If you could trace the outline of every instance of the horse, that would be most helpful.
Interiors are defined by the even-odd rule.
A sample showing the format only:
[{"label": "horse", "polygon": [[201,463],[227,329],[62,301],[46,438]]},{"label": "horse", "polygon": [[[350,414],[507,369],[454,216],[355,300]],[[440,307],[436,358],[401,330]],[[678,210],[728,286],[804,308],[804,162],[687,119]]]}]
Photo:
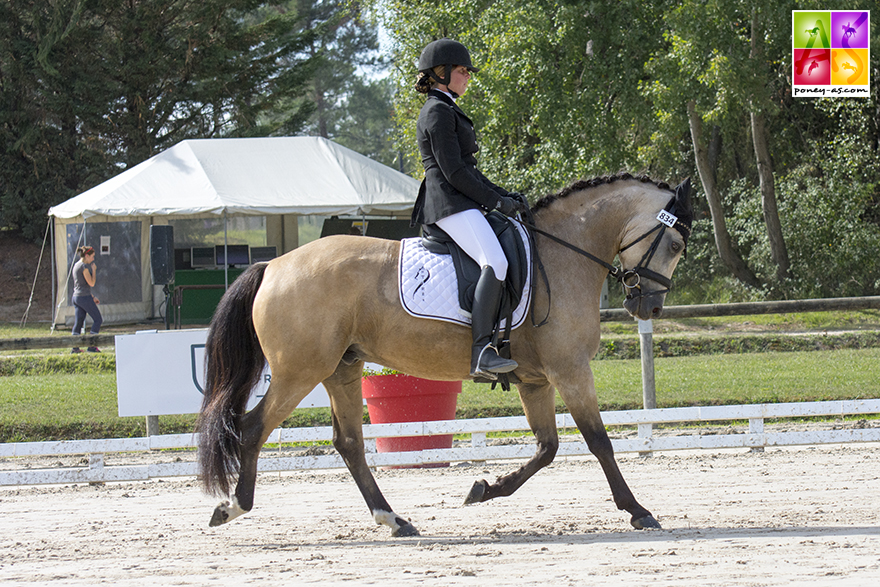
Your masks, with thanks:
[{"label": "horse", "polygon": [[[206,375],[204,401],[197,422],[201,484],[205,493],[226,498],[215,508],[209,525],[221,525],[253,509],[259,452],[269,436],[319,382],[325,386],[331,402],[333,445],[352,475],[376,523],[390,527],[393,537],[419,535],[415,525],[393,512],[372,475],[364,453],[361,378],[365,362],[374,362],[414,376],[436,380],[463,380],[469,378],[471,331],[462,325],[413,317],[402,309],[397,282],[400,242],[359,236],[339,235],[313,241],[265,264],[255,264],[232,283],[213,314],[206,343]],[[601,417],[590,363],[600,344],[599,302],[603,283],[609,272],[621,279],[627,293],[624,307],[634,316],[644,320],[660,317],[673,272],[686,247],[692,219],[689,180],[674,189],[643,176],[619,174],[579,182],[539,200],[531,209],[544,279],[534,290],[531,317],[545,317],[541,327],[521,326],[510,334],[510,349],[519,366],[514,372],[523,409],[537,442],[536,452],[522,467],[490,483],[483,479],[474,483],[464,502],[469,505],[512,494],[535,473],[552,462],[559,446],[553,390],[557,390],[605,474],[617,508],[628,512],[635,529],[660,528],[653,515],[636,501],[618,466]],[[266,394],[252,410],[245,411],[248,398],[267,361],[273,374]],[[619,255],[620,268],[609,264]],[[234,491],[230,496],[231,481],[237,479]]]}]

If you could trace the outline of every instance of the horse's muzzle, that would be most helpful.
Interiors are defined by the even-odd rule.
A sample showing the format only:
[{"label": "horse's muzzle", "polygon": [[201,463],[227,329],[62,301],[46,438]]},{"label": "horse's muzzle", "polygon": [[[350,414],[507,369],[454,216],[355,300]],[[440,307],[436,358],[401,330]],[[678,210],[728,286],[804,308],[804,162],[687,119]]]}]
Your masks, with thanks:
[{"label": "horse's muzzle", "polygon": [[639,297],[629,297],[624,300],[624,307],[632,316],[642,320],[649,320],[661,317],[665,298],[665,294],[651,294]]}]

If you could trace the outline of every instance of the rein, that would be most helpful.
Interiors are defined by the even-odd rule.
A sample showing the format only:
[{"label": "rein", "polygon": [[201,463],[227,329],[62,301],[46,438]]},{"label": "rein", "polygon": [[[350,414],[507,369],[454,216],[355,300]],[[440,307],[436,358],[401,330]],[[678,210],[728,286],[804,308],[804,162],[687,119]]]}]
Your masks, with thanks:
[{"label": "rein", "polygon": [[[625,288],[627,300],[657,294],[665,294],[671,290],[672,284],[670,279],[647,268],[657,250],[667,227],[673,227],[680,231],[688,228],[675,220],[670,225],[658,215],[658,224],[628,244],[619,249],[618,254],[630,248],[648,237],[654,232],[660,230],[651,245],[637,265],[632,269],[627,270],[620,266],[616,266],[562,239],[535,226],[533,216],[530,210],[526,214],[524,219],[512,218],[530,231],[546,237],[552,241],[573,251],[585,257],[607,269],[610,276],[616,279]],[[535,245],[535,261],[539,269],[544,282],[548,298],[548,310],[544,318],[539,324],[535,324],[533,314],[532,321],[534,327],[541,327],[549,321],[550,305],[550,293],[549,280]],[[641,277],[652,280],[664,287],[665,289],[646,292],[642,292],[641,285]],[[674,204],[675,196],[663,210],[668,212]],[[632,290],[638,290],[637,294]]]}]

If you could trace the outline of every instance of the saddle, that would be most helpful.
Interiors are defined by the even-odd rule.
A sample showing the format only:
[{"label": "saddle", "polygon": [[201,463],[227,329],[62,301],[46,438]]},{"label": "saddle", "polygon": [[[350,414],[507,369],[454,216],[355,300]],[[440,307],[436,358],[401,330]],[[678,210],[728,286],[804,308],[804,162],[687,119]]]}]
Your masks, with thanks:
[{"label": "saddle", "polygon": [[[508,325],[510,316],[520,301],[528,279],[528,257],[523,241],[515,227],[507,217],[494,210],[485,216],[496,235],[508,261],[508,270],[503,289],[499,320],[508,317]],[[468,312],[472,311],[475,287],[481,272],[481,268],[453,240],[448,234],[435,225],[423,225],[422,245],[430,252],[441,255],[451,255],[458,283],[458,292],[460,308]]]}]

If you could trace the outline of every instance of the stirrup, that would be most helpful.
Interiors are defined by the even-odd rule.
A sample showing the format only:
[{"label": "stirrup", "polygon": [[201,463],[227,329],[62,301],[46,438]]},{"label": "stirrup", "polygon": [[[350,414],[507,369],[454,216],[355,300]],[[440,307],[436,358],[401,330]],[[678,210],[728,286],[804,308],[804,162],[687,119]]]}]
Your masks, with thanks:
[{"label": "stirrup", "polygon": [[[482,377],[493,381],[497,380],[497,373],[507,373],[515,370],[518,366],[517,362],[511,359],[507,359],[499,356],[496,348],[491,343],[487,343],[480,351],[475,361],[473,359],[471,377]],[[483,365],[484,358],[492,363],[494,358],[494,364]],[[486,351],[491,351],[490,355],[486,356]]]}]

